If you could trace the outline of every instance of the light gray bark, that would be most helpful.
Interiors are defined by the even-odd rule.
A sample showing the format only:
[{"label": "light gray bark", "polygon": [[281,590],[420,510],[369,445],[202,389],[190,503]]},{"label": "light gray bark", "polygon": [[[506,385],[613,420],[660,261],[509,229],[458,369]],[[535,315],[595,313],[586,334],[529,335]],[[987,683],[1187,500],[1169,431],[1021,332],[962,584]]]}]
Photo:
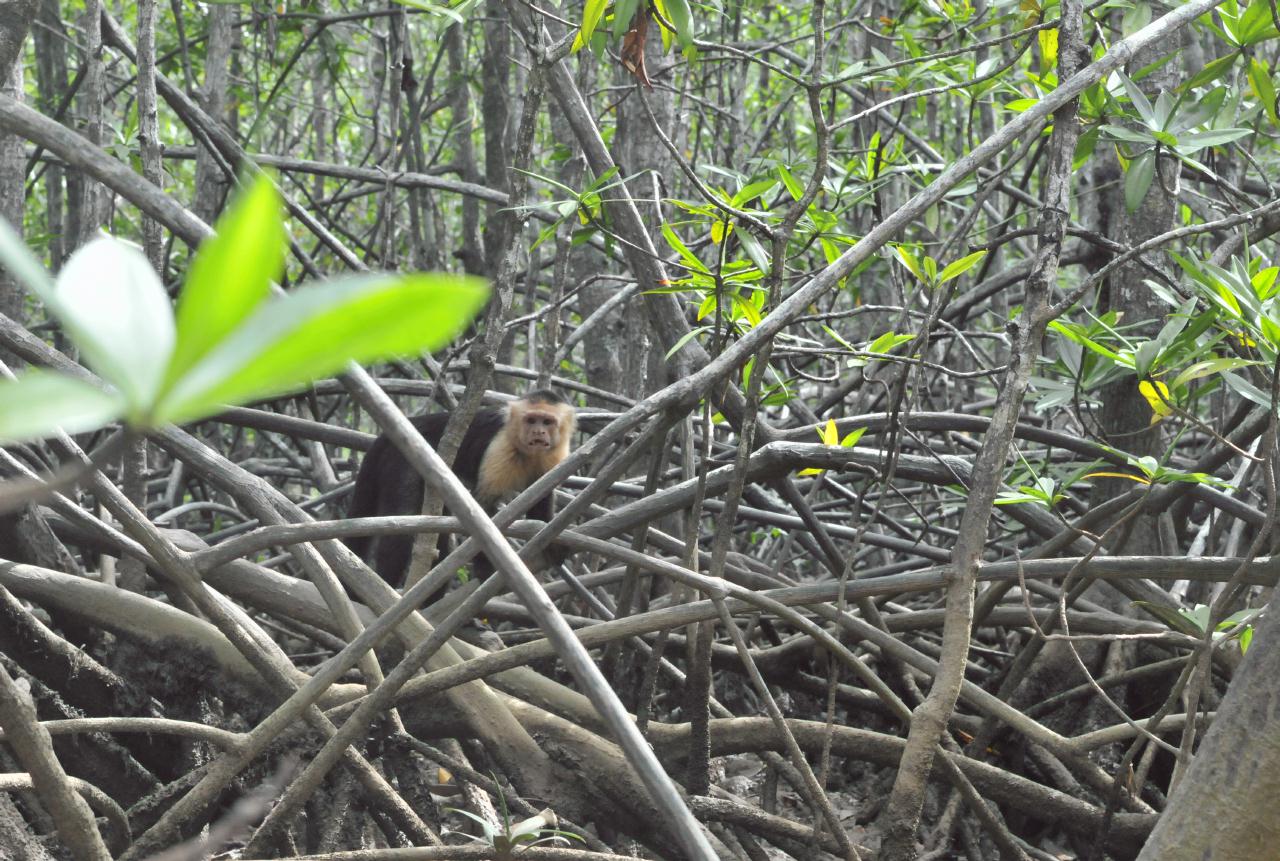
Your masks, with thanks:
[{"label": "light gray bark", "polygon": [[[1106,194],[1109,199],[1101,228],[1102,235],[1114,237],[1129,247],[1169,230],[1174,224],[1180,163],[1169,155],[1160,156],[1156,175],[1140,205],[1130,213],[1125,204],[1123,175]],[[1139,380],[1127,375],[1102,390],[1102,407],[1098,415],[1099,429],[1109,443],[1136,456],[1160,456],[1163,448],[1161,425],[1151,425],[1152,409],[1137,391]],[[1146,281],[1152,277],[1148,267],[1160,263],[1154,254],[1146,260],[1129,262],[1113,274],[1104,288],[1104,309],[1121,312],[1127,336],[1138,341],[1155,336],[1170,309],[1148,287]],[[1123,531],[1109,539],[1115,553],[1159,554],[1158,531],[1152,516],[1141,515],[1131,519]],[[1177,64],[1167,62],[1137,84],[1153,103],[1161,91],[1172,91],[1181,81]],[[1168,45],[1160,43],[1137,53],[1128,68],[1132,74],[1165,57]],[[1100,480],[1096,493],[1098,502],[1128,491],[1129,483],[1118,479]]]},{"label": "light gray bark", "polygon": [[[0,92],[18,100],[22,99],[24,78],[21,60],[22,49],[36,13],[37,3],[33,0],[0,0]],[[24,141],[17,135],[0,132],[0,217],[22,234],[25,169]],[[23,320],[24,290],[17,280],[0,272],[0,312],[14,319]]]},{"label": "light gray bark", "polygon": [[[101,145],[103,137],[103,78],[101,14],[102,7],[101,0],[86,0],[84,11],[79,19],[84,49],[84,69],[82,83],[76,95],[76,110],[79,126],[85,139],[95,145]],[[69,254],[92,238],[100,225],[103,216],[105,191],[99,184],[83,174],[73,173],[69,179],[68,188],[69,205],[67,227],[69,238],[66,250]]]},{"label": "light gray bark", "polygon": [[[469,67],[466,57],[463,27],[455,24],[446,31],[445,39],[448,55],[452,93],[450,98],[455,146],[455,161],[458,172],[465,181],[479,184],[481,180],[475,157],[473,138],[472,101],[469,86]],[[484,244],[481,237],[478,202],[467,197],[462,202],[462,235],[453,255],[460,259],[466,272],[470,274],[484,274]]]},{"label": "light gray bark", "polygon": [[[232,120],[229,110],[229,69],[235,34],[232,24],[237,6],[224,4],[212,4],[207,15],[207,43],[204,81],[200,95],[200,101],[207,114],[219,122],[228,123]],[[202,221],[211,224],[221,208],[229,183],[213,154],[201,144],[197,152],[195,195],[192,210]]]},{"label": "light gray bark", "polygon": [[[640,92],[634,92],[620,106],[615,155],[623,176],[636,176],[628,185],[659,253],[666,252],[666,243],[660,239],[660,226],[664,221],[663,197],[668,193],[662,178],[671,167],[671,157],[658,139],[640,101]],[[640,317],[638,299],[628,301],[601,331],[604,337],[588,339],[588,371],[594,366],[607,367],[616,362],[620,374],[617,386],[610,389],[632,398],[640,398],[663,384],[663,380],[650,380],[649,358],[661,340],[653,338],[648,326],[636,325]],[[658,124],[671,140],[681,143],[687,135],[677,112],[672,85],[679,85],[674,75],[659,73],[671,60],[664,57],[658,25],[650,24],[645,43],[645,66],[651,79],[663,84],[645,94]],[[614,284],[591,285],[584,290],[584,299],[591,308],[609,299],[619,287]],[[626,83],[634,83],[632,76],[619,66],[616,73],[625,76]]]},{"label": "light gray bark", "polygon": [[1253,861],[1274,856],[1280,841],[1280,818],[1277,814],[1277,800],[1280,794],[1280,604],[1274,597],[1257,629],[1251,645],[1184,779],[1179,784],[1139,857],[1139,861]]},{"label": "light gray bark", "polygon": [[[37,103],[41,111],[47,115],[53,115],[67,85],[66,54],[66,41],[57,0],[39,0],[37,16],[40,26],[33,29],[32,33],[36,56],[36,79]],[[51,163],[47,167],[44,178],[46,226],[49,237],[48,254],[51,270],[57,272],[65,256],[65,206],[64,171],[60,165]]]}]

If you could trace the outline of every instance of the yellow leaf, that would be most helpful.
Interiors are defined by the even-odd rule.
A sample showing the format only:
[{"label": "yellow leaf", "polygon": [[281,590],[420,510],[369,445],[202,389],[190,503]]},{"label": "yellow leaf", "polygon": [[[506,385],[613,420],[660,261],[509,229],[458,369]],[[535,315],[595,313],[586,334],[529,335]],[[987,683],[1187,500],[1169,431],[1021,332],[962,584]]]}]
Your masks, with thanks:
[{"label": "yellow leaf", "polygon": [[797,476],[821,475],[825,470],[816,468],[807,468],[797,472]]},{"label": "yellow leaf", "polygon": [[1139,384],[1139,391],[1151,406],[1153,413],[1150,424],[1154,425],[1169,415],[1173,413],[1172,401],[1168,387],[1164,382],[1143,380]]},{"label": "yellow leaf", "polygon": [[1084,478],[1103,477],[1108,477],[1126,479],[1134,481],[1143,484],[1150,484],[1150,481],[1145,478],[1125,473],[1105,471],[1088,473]]},{"label": "yellow leaf", "polygon": [[1058,31],[1056,27],[1050,29],[1042,30],[1037,34],[1042,57],[1041,68],[1047,71],[1053,68],[1057,62],[1058,48]]},{"label": "yellow leaf", "polygon": [[834,446],[838,445],[839,440],[837,427],[834,419],[829,419],[825,426],[816,429],[824,445]]}]

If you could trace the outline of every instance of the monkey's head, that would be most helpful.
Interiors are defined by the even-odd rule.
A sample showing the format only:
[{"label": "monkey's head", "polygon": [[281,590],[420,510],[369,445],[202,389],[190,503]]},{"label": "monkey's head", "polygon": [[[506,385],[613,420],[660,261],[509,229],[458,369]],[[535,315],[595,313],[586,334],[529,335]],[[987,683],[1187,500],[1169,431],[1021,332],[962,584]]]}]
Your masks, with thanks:
[{"label": "monkey's head", "polygon": [[552,390],[540,389],[532,392],[511,404],[508,425],[513,434],[516,448],[525,455],[543,455],[557,453],[562,457],[567,450],[575,426],[576,418],[573,408]]}]

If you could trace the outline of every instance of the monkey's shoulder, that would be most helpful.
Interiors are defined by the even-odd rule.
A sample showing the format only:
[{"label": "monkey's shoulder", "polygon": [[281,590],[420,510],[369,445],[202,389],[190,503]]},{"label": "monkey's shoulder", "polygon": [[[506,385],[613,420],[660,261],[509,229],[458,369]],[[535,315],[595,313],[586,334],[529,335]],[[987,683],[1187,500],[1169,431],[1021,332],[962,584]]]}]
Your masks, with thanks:
[{"label": "monkey's shoulder", "polygon": [[[480,438],[486,443],[504,426],[506,419],[506,407],[487,407],[479,410],[473,418],[464,435],[464,443],[472,438]],[[424,438],[434,446],[438,444],[451,417],[450,412],[436,412],[413,416],[409,420]]]},{"label": "monkey's shoulder", "polygon": [[438,444],[450,417],[450,413],[430,413],[411,417],[410,422],[428,442],[434,446]]},{"label": "monkey's shoulder", "polygon": [[[453,471],[469,485],[474,485],[482,459],[491,441],[499,435],[505,424],[505,407],[487,407],[478,411],[464,433],[454,459]],[[446,411],[414,416],[410,420],[427,442],[434,447],[438,447],[451,417]]]}]

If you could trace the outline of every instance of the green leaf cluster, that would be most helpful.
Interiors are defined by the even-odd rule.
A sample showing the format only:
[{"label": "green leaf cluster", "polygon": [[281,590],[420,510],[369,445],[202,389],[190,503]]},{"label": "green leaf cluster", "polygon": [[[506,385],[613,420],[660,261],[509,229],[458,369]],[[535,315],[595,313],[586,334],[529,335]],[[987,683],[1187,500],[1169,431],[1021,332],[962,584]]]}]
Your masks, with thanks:
[{"label": "green leaf cluster", "polygon": [[987,254],[987,250],[979,250],[946,264],[939,272],[939,263],[932,257],[925,255],[917,257],[907,246],[899,244],[894,247],[898,259],[916,279],[927,287],[933,289],[957,278],[981,261]]},{"label": "green leaf cluster", "polygon": [[[1259,268],[1251,275],[1243,262],[1235,261],[1230,270],[1172,253],[1196,286],[1201,298],[1188,298],[1150,280],[1148,286],[1174,309],[1154,338],[1138,339],[1125,335],[1116,312],[1088,316],[1088,323],[1059,318],[1047,324],[1050,332],[1059,336],[1056,359],[1048,362],[1056,377],[1076,380],[1073,388],[1043,376],[1036,377],[1037,409],[1044,410],[1063,405],[1124,377],[1136,378],[1136,390],[1152,406],[1154,423],[1178,410],[1192,410],[1196,402],[1223,384],[1265,404],[1265,395],[1236,372],[1273,361],[1277,347],[1273,336],[1280,335],[1280,326],[1272,319],[1278,314],[1276,276],[1280,271],[1274,267]],[[1260,358],[1251,357],[1243,347],[1257,347]]]},{"label": "green leaf cluster", "polygon": [[1219,87],[1204,95],[1195,94],[1189,87],[1176,96],[1168,91],[1161,92],[1153,104],[1137,84],[1121,72],[1116,73],[1136,114],[1125,113],[1132,126],[1108,123],[1101,126],[1101,135],[1115,145],[1126,168],[1124,188],[1126,205],[1130,212],[1135,211],[1145,197],[1155,177],[1158,160],[1161,154],[1169,154],[1212,177],[1214,171],[1191,156],[1203,149],[1222,146],[1252,134],[1250,128],[1214,128],[1227,95],[1226,88]]},{"label": "green leaf cluster", "polygon": [[[1174,630],[1192,637],[1202,638],[1209,623],[1211,609],[1208,605],[1198,604],[1191,609],[1175,608],[1144,601],[1135,601],[1135,606],[1141,607]],[[1261,609],[1254,608],[1239,611],[1224,619],[1214,627],[1213,640],[1219,640],[1228,635],[1237,638],[1242,653],[1247,653],[1254,633],[1253,620],[1261,613]]]},{"label": "green leaf cluster", "polygon": [[75,433],[121,419],[137,431],[197,419],[232,405],[278,395],[339,371],[351,361],[366,363],[444,346],[471,320],[487,298],[487,287],[476,279],[434,274],[368,275],[330,280],[269,300],[268,292],[283,270],[286,239],[278,195],[269,178],[261,177],[238,198],[217,225],[217,235],[202,244],[193,261],[175,312],[159,279],[137,247],[105,236],[73,254],[55,281],[16,236],[0,221],[0,262],[28,286],[58,320],[87,363],[108,386],[102,389],[80,378],[39,370],[0,384],[0,440],[12,442],[48,436],[58,428]]}]

